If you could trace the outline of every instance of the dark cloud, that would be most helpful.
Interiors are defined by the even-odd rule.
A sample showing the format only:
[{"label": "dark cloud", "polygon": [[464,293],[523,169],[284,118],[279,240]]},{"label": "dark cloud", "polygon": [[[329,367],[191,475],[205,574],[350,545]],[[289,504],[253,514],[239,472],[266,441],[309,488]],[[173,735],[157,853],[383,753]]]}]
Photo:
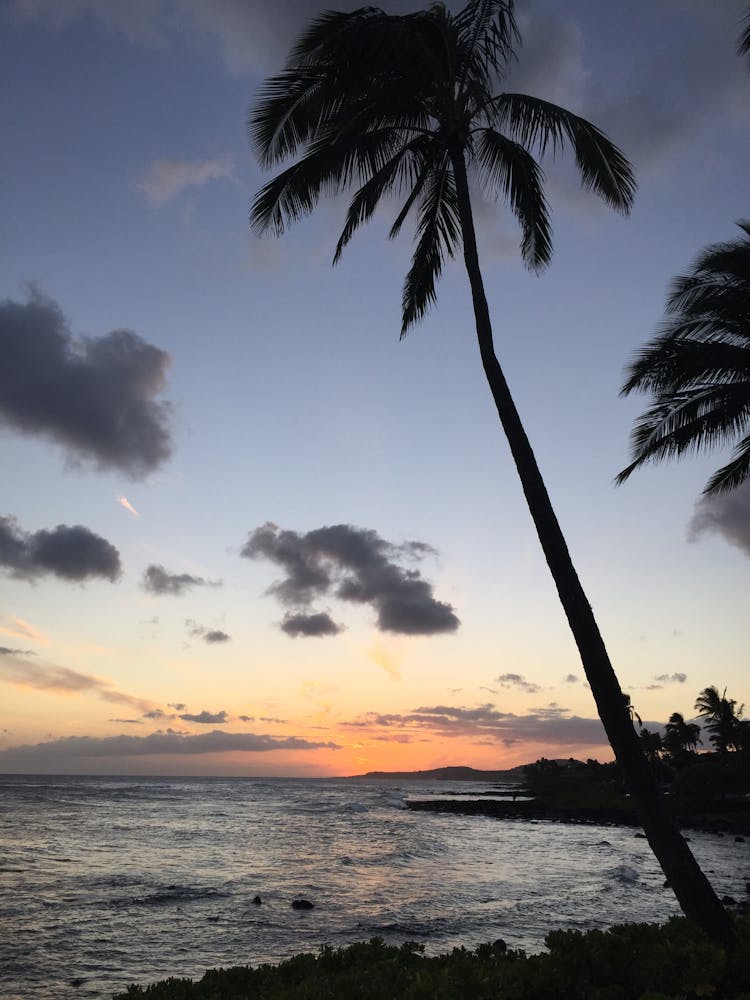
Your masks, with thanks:
[{"label": "dark cloud", "polygon": [[391,714],[369,713],[358,719],[341,724],[345,727],[370,730],[387,729],[390,735],[406,732],[430,732],[441,737],[481,739],[509,746],[522,741],[574,748],[607,745],[607,739],[599,719],[577,717],[569,714],[567,710],[554,704],[533,711],[524,715],[500,711],[490,703],[473,708],[446,706],[420,707],[407,714]]},{"label": "dark cloud", "polygon": [[33,533],[24,532],[13,517],[0,517],[0,566],[17,578],[32,580],[47,574],[51,574],[66,580],[80,582],[91,577],[101,577],[114,581],[121,575],[122,568],[118,551],[111,543],[82,526],[59,525],[51,530],[40,530]]},{"label": "dark cloud", "polygon": [[579,679],[576,675],[568,674],[563,679],[563,683],[572,684],[577,683]]},{"label": "dark cloud", "polygon": [[526,681],[522,674],[511,673],[504,673],[494,680],[503,687],[514,687],[529,693],[536,693],[541,689],[538,684]]},{"label": "dark cloud", "polygon": [[654,676],[653,680],[661,684],[668,683],[675,683],[684,684],[687,679],[687,674],[680,672],[675,672],[671,674],[663,674]]},{"label": "dark cloud", "polygon": [[170,730],[142,736],[121,735],[108,737],[71,736],[31,745],[16,746],[0,751],[0,772],[42,771],[46,773],[65,773],[64,768],[73,762],[88,758],[116,757],[121,758],[158,755],[188,755],[233,752],[266,753],[276,750],[297,751],[324,749],[339,750],[341,746],[333,742],[314,742],[298,737],[276,737],[266,734],[234,733],[218,730],[206,733],[192,734]]},{"label": "dark cloud", "polygon": [[706,534],[717,533],[721,535],[731,544],[741,549],[745,554],[750,555],[750,482],[747,482],[731,493],[701,498],[696,504],[694,513],[688,525],[688,539],[694,541]]},{"label": "dark cloud", "polygon": [[19,656],[5,656],[0,661],[0,681],[38,690],[48,691],[59,694],[92,693],[102,700],[109,703],[126,705],[137,710],[145,715],[154,710],[153,704],[147,700],[120,692],[113,688],[110,682],[92,675],[84,674],[66,667],[37,661],[31,662]]},{"label": "dark cloud", "polygon": [[[324,527],[302,534],[267,523],[250,534],[240,554],[249,558],[266,558],[282,567],[287,575],[269,589],[282,603],[296,610],[290,620],[303,613],[314,599],[333,596],[345,601],[368,604],[377,612],[377,625],[383,631],[412,635],[425,635],[456,631],[460,623],[451,606],[434,598],[431,585],[414,567],[400,565],[398,561],[415,562],[432,549],[422,543],[411,541],[396,546],[382,538],[374,531],[343,524]],[[286,629],[289,634],[310,634],[299,630],[292,632]],[[307,618],[317,617],[317,611]]]},{"label": "dark cloud", "polygon": [[225,632],[217,629],[213,629],[205,632],[205,633],[202,637],[205,642],[211,644],[223,643],[231,640],[231,636]]},{"label": "dark cloud", "polygon": [[204,710],[199,713],[195,714],[186,713],[178,715],[181,720],[201,724],[224,724],[229,720],[228,713],[224,710],[214,713]]},{"label": "dark cloud", "polygon": [[185,703],[168,703],[168,707],[173,708],[177,712],[184,711],[187,707]]},{"label": "dark cloud", "polygon": [[255,717],[246,715],[241,715],[237,717],[240,721],[247,722],[253,722],[255,721]]},{"label": "dark cloud", "polygon": [[111,718],[107,720],[112,723],[141,725],[143,724],[142,720],[138,719],[126,718]]},{"label": "dark cloud", "polygon": [[143,717],[148,719],[155,720],[167,719],[172,720],[178,717],[176,714],[170,714],[159,708],[156,708],[144,713]]},{"label": "dark cloud", "polygon": [[0,656],[31,656],[35,655],[33,651],[29,650],[16,649],[2,646],[0,646]]},{"label": "dark cloud", "polygon": [[71,460],[92,460],[99,468],[115,468],[134,477],[145,476],[170,457],[169,403],[154,400],[164,387],[170,357],[129,330],[116,330],[98,338],[74,338],[58,305],[34,291],[26,304],[4,299],[0,306],[0,420],[19,432],[44,436],[63,446]]},{"label": "dark cloud", "polygon": [[199,638],[209,644],[218,644],[230,641],[231,637],[228,633],[217,629],[210,629],[198,623],[191,619],[186,619],[185,624],[191,636],[195,638]]},{"label": "dark cloud", "polygon": [[278,724],[285,724],[288,720],[275,717],[260,717],[259,721],[267,723]]},{"label": "dark cloud", "polygon": [[219,581],[209,581],[203,578],[185,573],[181,574],[170,573],[162,565],[150,564],[143,573],[141,586],[148,592],[159,595],[166,594],[179,596],[194,586],[219,586]]},{"label": "dark cloud", "polygon": [[332,620],[330,615],[324,612],[308,614],[301,612],[296,613],[288,613],[284,618],[280,626],[281,630],[291,637],[307,636],[325,636],[338,634],[345,629]]}]

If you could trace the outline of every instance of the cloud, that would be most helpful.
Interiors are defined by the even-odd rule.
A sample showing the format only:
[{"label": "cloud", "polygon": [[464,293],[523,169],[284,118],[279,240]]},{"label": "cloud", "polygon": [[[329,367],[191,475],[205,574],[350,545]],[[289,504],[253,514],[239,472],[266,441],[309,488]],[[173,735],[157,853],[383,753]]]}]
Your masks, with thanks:
[{"label": "cloud", "polygon": [[118,691],[112,687],[111,682],[95,676],[84,674],[69,668],[49,663],[31,662],[20,656],[7,656],[0,659],[0,681],[27,688],[63,695],[90,693],[109,703],[129,705],[145,715],[154,709],[153,702]]},{"label": "cloud", "polygon": [[287,575],[268,590],[300,616],[314,599],[333,596],[345,601],[370,605],[377,612],[377,626],[381,631],[413,635],[427,635],[455,631],[460,623],[451,606],[434,598],[431,585],[414,567],[400,565],[398,561],[412,563],[434,550],[422,543],[411,541],[398,545],[388,542],[374,531],[343,524],[323,527],[303,534],[281,529],[269,522],[253,531],[241,551],[242,556],[256,559],[265,558],[282,567]]},{"label": "cloud", "polygon": [[228,713],[224,710],[214,713],[204,710],[196,714],[185,713],[178,716],[181,720],[201,724],[224,724],[229,721]]},{"label": "cloud", "polygon": [[308,636],[315,636],[319,637],[338,634],[344,630],[344,626],[336,624],[328,613],[322,612],[307,614],[303,612],[287,613],[280,626],[281,630],[291,637]]},{"label": "cloud", "polygon": [[238,716],[239,721],[246,722],[253,722],[255,721],[255,717],[246,715],[242,715]]},{"label": "cloud", "polygon": [[563,679],[563,683],[571,684],[578,683],[579,679],[576,675],[572,674],[567,674]]},{"label": "cloud", "polygon": [[20,618],[13,616],[5,621],[10,623],[0,627],[0,634],[4,634],[14,638],[29,639],[42,645],[49,645],[50,640],[32,625]]},{"label": "cloud", "polygon": [[266,753],[277,750],[290,751],[305,751],[323,749],[339,750],[341,746],[331,741],[315,742],[298,737],[275,737],[267,734],[233,733],[219,730],[198,734],[191,734],[169,730],[143,736],[121,735],[106,737],[71,736],[34,744],[11,747],[0,751],[0,772],[43,771],[59,772],[71,763],[97,758],[124,758],[159,755],[189,755],[233,752]]},{"label": "cloud", "polygon": [[536,693],[541,689],[538,684],[526,681],[523,676],[515,673],[505,673],[496,678],[494,681],[503,687],[515,687],[528,693]]},{"label": "cloud", "polygon": [[183,703],[168,703],[168,707],[173,708],[177,712],[184,711],[187,706]]},{"label": "cloud", "polygon": [[116,498],[117,502],[126,510],[135,516],[140,518],[140,513],[134,507],[126,497],[121,495]]},{"label": "cloud", "polygon": [[443,738],[482,739],[507,746],[523,741],[569,747],[590,747],[608,744],[600,719],[584,718],[572,715],[565,709],[553,704],[522,715],[498,710],[490,703],[473,708],[446,706],[420,707],[407,714],[392,714],[370,713],[352,721],[341,723],[344,727],[373,730],[386,729],[390,732],[430,732]]},{"label": "cloud", "polygon": [[717,533],[721,535],[731,544],[741,549],[746,555],[750,555],[750,482],[747,482],[732,492],[716,496],[702,497],[695,505],[694,513],[688,525],[688,540],[695,541],[706,534]]},{"label": "cloud", "polygon": [[675,683],[684,684],[687,679],[687,674],[680,672],[675,672],[671,674],[663,674],[654,676],[653,680],[658,683],[662,684],[667,683]]},{"label": "cloud", "polygon": [[169,201],[190,189],[200,187],[214,180],[227,179],[234,177],[234,164],[231,156],[225,155],[209,159],[193,161],[175,160],[158,160],[153,162],[136,186],[145,193],[152,205],[159,206]]},{"label": "cloud", "polygon": [[220,581],[210,581],[203,578],[185,573],[181,574],[175,574],[168,571],[161,565],[151,564],[144,571],[141,584],[144,590],[157,595],[167,594],[177,596],[181,595],[191,588],[197,586],[220,586]]},{"label": "cloud", "polygon": [[118,551],[111,543],[82,526],[59,525],[53,530],[41,530],[31,533],[22,531],[13,517],[0,517],[0,566],[8,571],[15,578],[32,580],[44,575],[51,574],[66,580],[79,582],[92,577],[102,577],[114,582],[121,574],[122,568]]},{"label": "cloud", "polygon": [[74,338],[58,305],[33,289],[26,304],[4,299],[0,304],[0,421],[21,433],[42,435],[62,446],[72,461],[89,460],[102,469],[115,468],[136,478],[155,470],[172,452],[169,429],[170,404],[155,399],[165,386],[169,355],[128,330],[115,330],[99,338]]},{"label": "cloud", "polygon": [[205,642],[209,644],[218,644],[230,641],[232,637],[227,633],[218,629],[209,629],[191,619],[186,619],[185,624],[191,636],[196,638],[200,638]]},{"label": "cloud", "polygon": [[0,646],[0,656],[20,656],[35,655],[32,651],[28,650],[16,649],[3,646]]},{"label": "cloud", "polygon": [[107,720],[112,723],[141,725],[143,724],[142,720],[138,719],[122,718],[111,718]]}]

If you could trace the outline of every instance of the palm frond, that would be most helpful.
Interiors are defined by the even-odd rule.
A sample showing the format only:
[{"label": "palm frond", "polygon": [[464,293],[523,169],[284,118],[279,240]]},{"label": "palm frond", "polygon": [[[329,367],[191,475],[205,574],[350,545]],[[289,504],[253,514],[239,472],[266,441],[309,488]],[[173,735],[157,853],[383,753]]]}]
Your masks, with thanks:
[{"label": "palm frond", "polygon": [[750,433],[739,442],[731,461],[717,471],[709,480],[703,492],[707,495],[713,495],[733,491],[750,477]]},{"label": "palm frond", "polygon": [[632,168],[622,151],[593,124],[557,105],[523,94],[502,94],[492,100],[486,111],[496,125],[504,127],[510,137],[528,149],[537,148],[542,156],[549,147],[553,153],[567,141],[572,145],[583,187],[601,196],[612,208],[623,213],[629,212],[635,195],[636,184]]},{"label": "palm frond", "polygon": [[411,182],[413,195],[417,193],[414,182],[418,180],[423,159],[419,154],[425,143],[424,136],[417,136],[410,142],[396,150],[395,154],[378,169],[372,175],[356,193],[349,208],[345,225],[337,244],[333,260],[334,263],[338,262],[345,246],[351,239],[357,229],[371,218],[382,198],[395,188],[402,188],[404,183]]},{"label": "palm frond", "polygon": [[738,55],[750,54],[750,7],[749,7],[743,18],[744,26],[741,33],[738,44]]},{"label": "palm frond", "polygon": [[453,257],[460,235],[460,226],[455,186],[447,154],[443,155],[442,161],[434,166],[428,177],[420,207],[417,229],[418,240],[404,284],[402,298],[402,320],[401,337],[405,335],[409,327],[422,318],[428,309],[436,300],[435,284],[441,272],[446,254]]},{"label": "palm frond", "polygon": [[479,129],[477,159],[486,174],[486,189],[502,194],[509,203],[521,226],[523,234],[521,251],[524,262],[533,269],[540,269],[550,261],[552,252],[551,231],[547,205],[543,189],[543,172],[529,152],[522,146],[490,128]]},{"label": "palm frond", "polygon": [[343,138],[321,135],[313,145],[309,153],[263,186],[256,196],[251,208],[250,219],[252,226],[258,234],[271,229],[277,236],[284,232],[286,225],[310,213],[316,205],[321,193],[334,194],[348,186],[354,179],[372,176],[398,149],[398,139],[389,128],[376,132],[357,133]]},{"label": "palm frond", "polygon": [[455,16],[454,21],[460,39],[461,64],[457,69],[459,90],[463,90],[470,75],[487,80],[491,71],[500,77],[504,76],[509,62],[515,59],[515,49],[520,43],[520,35],[515,17],[514,0],[470,0],[460,13]]}]

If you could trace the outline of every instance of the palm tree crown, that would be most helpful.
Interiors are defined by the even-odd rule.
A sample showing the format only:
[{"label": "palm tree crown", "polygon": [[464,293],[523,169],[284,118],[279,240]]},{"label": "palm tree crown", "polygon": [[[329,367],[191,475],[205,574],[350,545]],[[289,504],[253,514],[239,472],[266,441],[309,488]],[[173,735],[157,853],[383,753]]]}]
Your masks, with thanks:
[{"label": "palm tree crown", "polygon": [[687,452],[705,450],[730,441],[736,445],[732,460],[717,471],[707,483],[705,494],[732,490],[750,477],[750,222],[740,222],[744,235],[736,240],[710,246],[697,259],[690,274],[676,279],[667,300],[668,318],[661,333],[644,348],[630,366],[622,395],[638,390],[653,394],[653,403],[636,423],[632,436],[633,461],[616,477],[619,484],[643,463],[680,456]]},{"label": "palm tree crown", "polygon": [[710,735],[710,739],[718,753],[725,754],[730,750],[738,750],[743,740],[745,722],[740,718],[745,705],[737,706],[736,699],[727,699],[725,690],[721,696],[715,686],[710,686],[700,692],[695,705]]},{"label": "palm tree crown", "polygon": [[371,218],[383,196],[401,196],[403,201],[389,234],[395,238],[412,209],[416,212],[416,246],[403,291],[402,336],[435,300],[435,284],[447,255],[453,257],[462,242],[454,155],[460,151],[483,189],[506,200],[521,226],[523,260],[535,270],[551,259],[551,231],[541,169],[534,155],[571,143],[584,186],[596,192],[619,211],[628,211],[636,188],[627,159],[594,125],[557,105],[524,95],[493,92],[511,67],[519,38],[513,14],[513,0],[473,0],[456,15],[439,2],[420,12],[396,17],[371,6],[350,13],[326,12],[313,21],[292,51],[284,72],[267,80],[249,126],[262,165],[271,166],[302,152],[297,161],[260,189],[252,208],[251,221],[256,230],[282,233],[286,225],[313,210],[320,194],[332,194],[353,186],[355,191],[334,256],[335,262],[358,227]]}]

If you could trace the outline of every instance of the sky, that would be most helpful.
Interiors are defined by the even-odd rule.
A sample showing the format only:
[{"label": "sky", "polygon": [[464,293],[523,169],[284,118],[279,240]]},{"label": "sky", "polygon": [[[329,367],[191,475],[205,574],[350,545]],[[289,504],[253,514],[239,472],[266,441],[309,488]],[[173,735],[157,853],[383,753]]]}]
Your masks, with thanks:
[{"label": "sky", "polygon": [[[0,8],[0,464],[0,772],[320,776],[458,765],[502,769],[542,757],[611,757],[481,372],[465,272],[459,259],[445,267],[436,308],[400,342],[401,285],[411,256],[411,231],[386,239],[398,206],[387,203],[331,267],[346,202],[333,198],[279,239],[253,235],[247,221],[252,197],[266,179],[247,140],[247,117],[265,77],[280,70],[292,42],[318,8],[307,0],[132,0],[7,0]],[[500,357],[618,676],[645,724],[656,728],[676,710],[693,719],[695,696],[709,684],[749,704],[750,488],[710,503],[700,493],[725,452],[643,469],[618,488],[612,479],[627,462],[630,428],[648,400],[618,395],[627,361],[659,329],[667,287],[707,245],[734,237],[736,220],[749,217],[750,71],[734,53],[745,3],[734,0],[645,0],[603,5],[596,0],[516,0],[524,40],[508,88],[551,99],[594,121],[632,159],[639,187],[632,214],[623,218],[580,189],[569,156],[544,162],[556,252],[542,275],[529,274],[520,262],[518,229],[505,207],[474,191],[480,254]],[[395,14],[416,8],[404,0],[384,7]]]}]

